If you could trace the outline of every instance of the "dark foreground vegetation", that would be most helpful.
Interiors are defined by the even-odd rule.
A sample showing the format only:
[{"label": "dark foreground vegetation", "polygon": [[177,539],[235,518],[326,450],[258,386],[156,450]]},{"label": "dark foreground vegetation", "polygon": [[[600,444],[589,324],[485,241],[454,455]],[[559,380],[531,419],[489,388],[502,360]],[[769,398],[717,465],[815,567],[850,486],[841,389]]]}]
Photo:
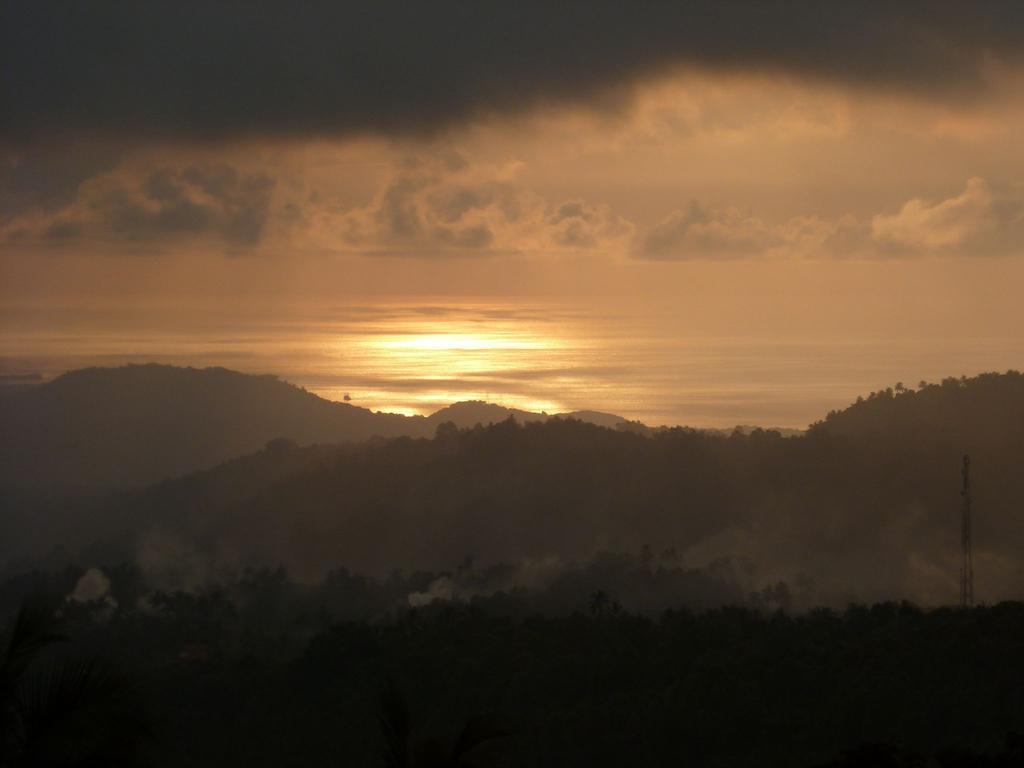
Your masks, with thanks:
[{"label": "dark foreground vegetation", "polygon": [[[36,676],[87,659],[118,674],[77,686],[78,696],[55,700],[39,731],[63,762],[0,760],[0,764],[222,766],[354,765],[637,766],[998,766],[1019,764],[1024,726],[1024,603],[926,611],[902,602],[796,614],[742,607],[636,616],[621,608],[611,593],[594,592],[569,614],[545,616],[510,608],[515,596],[499,595],[394,608],[369,620],[339,620],[338,586],[298,587],[278,572],[249,573],[232,582],[191,592],[147,592],[132,568],[110,569],[109,590],[96,571],[22,577],[2,586],[5,613],[29,590],[59,616],[60,631],[74,639],[53,656],[49,646],[31,654],[21,684],[38,687]],[[86,759],[93,754],[119,755],[113,762]],[[72,596],[55,601],[53,595],[67,587]]]}]

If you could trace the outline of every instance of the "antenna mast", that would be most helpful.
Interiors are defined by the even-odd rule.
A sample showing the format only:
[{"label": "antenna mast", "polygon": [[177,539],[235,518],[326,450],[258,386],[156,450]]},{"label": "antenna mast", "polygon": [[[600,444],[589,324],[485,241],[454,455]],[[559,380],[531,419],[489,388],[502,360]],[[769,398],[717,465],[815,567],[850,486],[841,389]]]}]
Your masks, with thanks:
[{"label": "antenna mast", "polygon": [[972,501],[970,485],[970,457],[964,454],[962,470],[962,487],[961,491],[962,501],[961,536],[962,561],[960,577],[960,604],[962,608],[972,607],[974,603],[974,597],[972,545],[972,528],[971,511]]}]

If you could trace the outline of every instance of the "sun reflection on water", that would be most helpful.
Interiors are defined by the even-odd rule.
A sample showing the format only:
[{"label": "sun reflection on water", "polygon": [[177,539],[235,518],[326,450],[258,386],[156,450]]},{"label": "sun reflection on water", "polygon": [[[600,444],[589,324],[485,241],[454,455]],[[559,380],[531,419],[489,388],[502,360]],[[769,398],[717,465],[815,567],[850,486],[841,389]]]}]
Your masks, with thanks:
[{"label": "sun reflection on water", "polygon": [[530,350],[549,349],[558,346],[555,341],[518,336],[505,336],[493,334],[449,332],[439,333],[432,332],[428,333],[400,336],[374,341],[368,343],[386,350],[472,351],[489,350]]},{"label": "sun reflection on water", "polygon": [[[462,311],[457,319],[401,316],[340,335],[335,344],[339,365],[355,376],[353,399],[370,407],[409,415],[429,413],[457,401],[484,400],[523,410],[555,412],[564,409],[564,403],[550,392],[530,391],[538,389],[531,380],[550,367],[564,365],[564,358],[576,345],[570,341],[568,328],[548,322],[502,317],[474,317],[472,311]],[[320,388],[319,393],[333,397],[338,393]]]},{"label": "sun reflection on water", "polygon": [[864,393],[900,381],[937,380],[950,373],[951,360],[965,374],[1007,368],[1007,360],[1024,359],[1024,343],[1019,339],[932,338],[780,339],[693,336],[662,322],[658,316],[614,316],[607,310],[561,304],[421,299],[359,306],[303,306],[282,314],[197,312],[184,320],[177,309],[166,316],[147,304],[132,320],[79,310],[51,314],[51,324],[25,326],[9,322],[0,326],[0,374],[38,373],[47,379],[73,368],[156,361],[175,365],[222,366],[251,373],[273,373],[320,396],[379,411],[424,415],[459,401],[483,400],[525,410],[552,413],[591,408],[654,424],[803,426]]}]

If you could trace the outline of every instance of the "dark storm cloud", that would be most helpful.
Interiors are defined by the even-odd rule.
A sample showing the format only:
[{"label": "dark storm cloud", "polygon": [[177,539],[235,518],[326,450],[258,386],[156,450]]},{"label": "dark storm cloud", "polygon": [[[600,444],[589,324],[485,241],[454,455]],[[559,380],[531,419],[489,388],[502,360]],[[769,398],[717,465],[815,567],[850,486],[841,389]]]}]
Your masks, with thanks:
[{"label": "dark storm cloud", "polygon": [[986,67],[1019,58],[1024,42],[1024,5],[1020,0],[972,3],[939,1],[891,3],[806,0],[699,0],[692,2],[468,2],[461,0],[422,2],[146,2],[5,2],[0,9],[0,139],[16,145],[40,139],[86,135],[143,141],[155,138],[201,140],[247,136],[302,136],[364,132],[412,133],[433,130],[474,115],[518,111],[542,104],[603,99],[620,87],[680,65],[720,71],[772,71],[876,87],[899,87],[925,92],[974,92],[984,84]]}]

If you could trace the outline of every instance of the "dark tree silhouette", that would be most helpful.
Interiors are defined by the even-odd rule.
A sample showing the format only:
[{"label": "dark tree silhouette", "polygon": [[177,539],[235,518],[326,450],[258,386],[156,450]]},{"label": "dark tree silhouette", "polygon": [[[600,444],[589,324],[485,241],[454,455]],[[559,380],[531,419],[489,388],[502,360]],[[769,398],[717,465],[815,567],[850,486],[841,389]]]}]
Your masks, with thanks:
[{"label": "dark tree silhouette", "polygon": [[403,692],[391,681],[386,686],[382,696],[380,720],[383,740],[382,756],[385,768],[476,768],[482,765],[484,747],[508,736],[508,732],[498,727],[489,719],[480,717],[469,719],[450,743],[431,737],[415,743],[412,739],[412,723],[407,701]]},{"label": "dark tree silhouette", "polygon": [[41,602],[24,602],[14,618],[0,666],[0,767],[141,765],[142,747],[150,732],[135,687],[97,660],[56,656],[48,653],[54,645],[66,643],[69,638],[56,630],[52,612]]}]

